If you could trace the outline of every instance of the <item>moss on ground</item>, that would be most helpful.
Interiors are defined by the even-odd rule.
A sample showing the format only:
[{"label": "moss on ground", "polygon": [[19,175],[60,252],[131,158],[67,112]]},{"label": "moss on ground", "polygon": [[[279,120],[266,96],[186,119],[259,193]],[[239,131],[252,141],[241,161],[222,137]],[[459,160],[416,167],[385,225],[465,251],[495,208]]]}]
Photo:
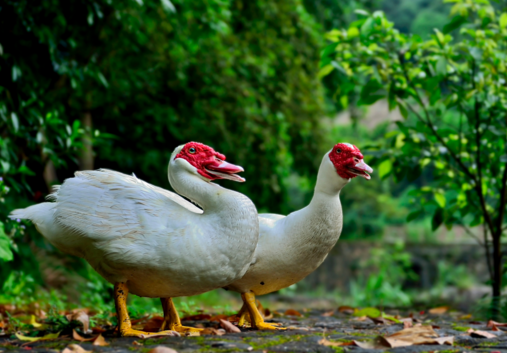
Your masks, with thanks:
[{"label": "moss on ground", "polygon": [[157,345],[161,344],[165,341],[167,337],[162,337],[164,338],[149,338],[145,340],[142,341],[143,345]]},{"label": "moss on ground", "polygon": [[470,327],[463,326],[459,326],[455,324],[454,325],[453,323],[452,328],[457,331],[468,332],[466,331],[470,330]]},{"label": "moss on ground", "polygon": [[477,346],[482,347],[492,347],[496,346],[500,344],[500,342],[482,342],[477,345]]},{"label": "moss on ground", "polygon": [[243,339],[244,342],[250,344],[253,348],[255,350],[268,348],[277,345],[287,343],[287,342],[300,340],[302,337],[306,337],[307,336],[299,335],[291,336],[287,335],[287,336],[280,335],[274,336],[271,333],[270,337],[275,337],[272,339],[268,341],[270,342],[262,342],[264,343],[260,344],[257,342],[253,341],[253,339],[249,337],[246,337],[250,339],[249,340]]}]

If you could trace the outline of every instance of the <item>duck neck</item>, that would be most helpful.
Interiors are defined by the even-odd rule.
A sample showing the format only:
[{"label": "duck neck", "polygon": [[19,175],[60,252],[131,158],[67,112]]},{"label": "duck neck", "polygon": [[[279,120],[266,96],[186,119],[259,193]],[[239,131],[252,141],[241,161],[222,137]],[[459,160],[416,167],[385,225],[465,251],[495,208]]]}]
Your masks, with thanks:
[{"label": "duck neck", "polygon": [[303,209],[295,212],[288,216],[288,221],[291,225],[290,237],[292,242],[297,244],[295,247],[299,246],[308,250],[315,259],[322,259],[336,243],[340,236],[343,223],[343,218],[342,209],[339,197],[340,191],[349,181],[340,177],[337,173],[334,166],[329,159],[328,154],[326,154],[323,159],[318,172],[317,181],[312,199],[309,205]]},{"label": "duck neck", "polygon": [[181,169],[170,166],[168,171],[169,181],[174,190],[179,194],[189,199],[197,204],[207,213],[214,212],[218,212],[227,208],[227,202],[224,202],[224,198],[227,198],[232,193],[236,193],[218,185],[204,180],[198,176]]},{"label": "duck neck", "polygon": [[323,158],[318,172],[316,184],[313,197],[309,207],[314,208],[316,207],[321,208],[334,199],[338,199],[339,203],[339,194],[342,188],[350,182],[350,179],[345,179],[339,176],[334,166],[328,157],[329,153],[326,153]]}]

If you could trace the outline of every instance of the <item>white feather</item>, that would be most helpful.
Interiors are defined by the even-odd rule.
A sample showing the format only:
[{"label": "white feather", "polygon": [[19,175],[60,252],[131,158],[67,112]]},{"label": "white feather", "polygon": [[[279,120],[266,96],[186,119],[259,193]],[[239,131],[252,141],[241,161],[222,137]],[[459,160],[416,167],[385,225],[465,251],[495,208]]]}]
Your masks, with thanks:
[{"label": "white feather", "polygon": [[183,159],[174,159],[176,151],[171,158],[169,170],[170,179],[178,185],[181,193],[205,208],[206,212],[174,193],[144,182],[136,177],[109,170],[76,172],[74,178],[68,179],[47,198],[53,202],[47,202],[11,212],[10,218],[30,219],[47,239],[62,251],[85,258],[101,275],[111,282],[128,282],[131,293],[152,297],[171,297],[197,294],[223,286],[241,277],[246,271],[251,261],[258,238],[258,221],[255,206],[246,196],[211,183],[198,176],[195,168]]},{"label": "white feather", "polygon": [[251,291],[258,296],[285,288],[301,280],[316,269],[324,260],[339,238],[342,230],[342,210],[339,196],[340,190],[350,181],[340,177],[330,160],[328,151],[323,159],[319,171],[313,199],[308,206],[287,216],[272,214],[259,214],[260,230],[259,241],[254,255],[255,261],[242,278],[224,288],[243,293]]}]

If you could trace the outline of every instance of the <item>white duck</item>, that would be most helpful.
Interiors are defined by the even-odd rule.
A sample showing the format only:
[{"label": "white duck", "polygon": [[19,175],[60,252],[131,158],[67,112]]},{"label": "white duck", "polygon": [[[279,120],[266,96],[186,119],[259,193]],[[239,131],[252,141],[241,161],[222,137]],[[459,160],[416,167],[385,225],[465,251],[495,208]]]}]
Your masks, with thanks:
[{"label": "white duck", "polygon": [[[143,337],[157,335],[171,335],[177,332],[190,333],[199,329],[182,326],[171,297],[194,295],[218,288],[242,277],[250,265],[259,234],[257,211],[251,200],[242,194],[222,187],[210,181],[217,179],[228,179],[241,182],[245,180],[234,173],[244,171],[241,167],[225,162],[225,156],[200,143],[191,142],[174,149],[169,164],[169,180],[175,190],[201,206],[202,210],[178,195],[140,180],[135,177],[108,170],[76,172],[75,177],[67,179],[49,198],[56,202],[47,202],[11,212],[10,218],[30,219],[42,235],[60,250],[86,259],[98,273],[115,286],[115,303],[121,336]],[[158,333],[150,333],[132,329],[125,302],[129,291],[142,297],[161,297],[165,320],[163,329],[169,329]]]},{"label": "white duck", "polygon": [[263,330],[278,329],[274,324],[265,323],[256,306],[255,296],[270,293],[287,287],[301,280],[316,269],[325,259],[340,237],[343,221],[342,209],[339,197],[340,191],[353,177],[360,176],[370,180],[369,173],[373,171],[363,160],[363,156],[358,148],[348,143],[338,143],[324,157],[319,169],[313,198],[308,206],[287,216],[275,214],[259,214],[260,230],[259,240],[254,256],[254,260],[247,273],[241,278],[223,288],[241,293],[244,304],[240,312],[240,325],[244,324],[246,313],[250,314],[252,327]]}]

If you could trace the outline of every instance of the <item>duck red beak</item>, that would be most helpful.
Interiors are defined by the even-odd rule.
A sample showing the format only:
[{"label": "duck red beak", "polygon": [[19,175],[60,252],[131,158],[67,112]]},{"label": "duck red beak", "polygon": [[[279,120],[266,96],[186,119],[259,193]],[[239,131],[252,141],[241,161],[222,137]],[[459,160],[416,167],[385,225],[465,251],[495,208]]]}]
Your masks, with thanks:
[{"label": "duck red beak", "polygon": [[243,182],[246,180],[235,173],[243,172],[245,170],[241,166],[235,165],[222,160],[216,158],[215,163],[210,164],[205,167],[206,171],[211,174],[215,176],[219,179],[227,179],[239,182]]}]

